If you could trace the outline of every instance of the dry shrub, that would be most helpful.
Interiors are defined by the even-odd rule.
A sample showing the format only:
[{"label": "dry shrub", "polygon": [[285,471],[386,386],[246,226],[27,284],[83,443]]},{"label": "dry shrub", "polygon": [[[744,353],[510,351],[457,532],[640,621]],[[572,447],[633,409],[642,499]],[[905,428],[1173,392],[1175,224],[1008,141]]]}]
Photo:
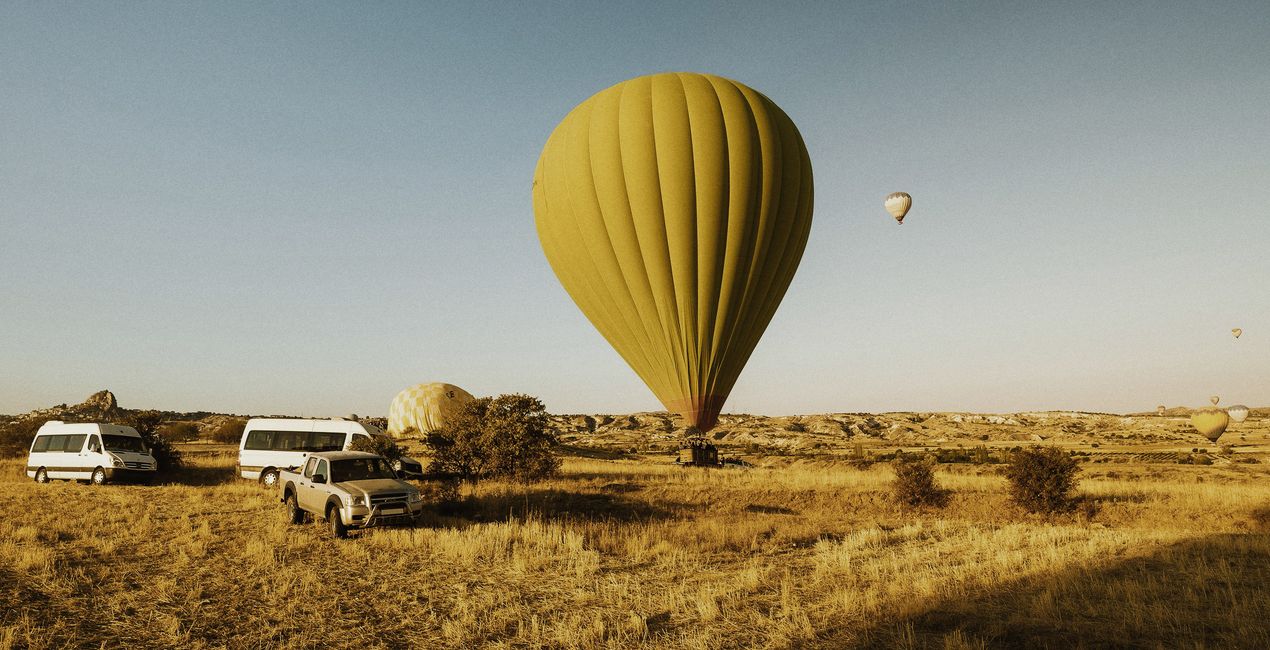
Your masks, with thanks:
[{"label": "dry shrub", "polygon": [[930,506],[941,507],[946,505],[951,491],[939,487],[935,480],[932,463],[924,460],[909,460],[899,459],[892,464],[896,475],[893,485],[893,493],[896,500],[902,504],[912,507]]},{"label": "dry shrub", "polygon": [[237,419],[225,421],[213,430],[210,435],[211,440],[218,443],[227,444],[236,444],[240,443],[246,424],[245,420]]},{"label": "dry shrub", "polygon": [[1054,447],[1036,447],[1017,451],[1005,471],[1010,487],[1011,496],[1015,502],[1029,512],[1038,513],[1054,513],[1071,511],[1075,505],[1072,493],[1076,485],[1079,468],[1077,461],[1061,449]]}]

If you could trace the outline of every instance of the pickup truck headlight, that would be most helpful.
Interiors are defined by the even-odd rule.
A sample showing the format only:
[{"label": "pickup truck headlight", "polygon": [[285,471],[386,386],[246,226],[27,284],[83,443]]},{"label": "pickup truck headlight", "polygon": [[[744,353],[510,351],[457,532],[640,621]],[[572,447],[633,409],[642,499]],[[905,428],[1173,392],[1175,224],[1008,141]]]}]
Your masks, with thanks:
[{"label": "pickup truck headlight", "polygon": [[422,495],[418,492],[410,492],[408,495],[408,499],[410,503],[417,503],[422,501]]},{"label": "pickup truck headlight", "polygon": [[361,506],[365,505],[365,498],[362,496],[352,496],[352,506]]}]

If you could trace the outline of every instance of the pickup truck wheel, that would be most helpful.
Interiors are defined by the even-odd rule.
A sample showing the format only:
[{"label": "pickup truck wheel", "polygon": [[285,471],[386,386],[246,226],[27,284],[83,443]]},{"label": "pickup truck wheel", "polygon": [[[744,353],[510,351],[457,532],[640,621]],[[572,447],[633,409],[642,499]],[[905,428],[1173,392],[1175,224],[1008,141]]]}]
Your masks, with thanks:
[{"label": "pickup truck wheel", "polygon": [[35,482],[43,484],[49,482],[49,478],[47,472],[45,468],[42,467],[37,470],[34,478]]},{"label": "pickup truck wheel", "polygon": [[277,471],[273,469],[269,469],[263,473],[260,478],[261,483],[267,488],[271,489],[277,487],[278,475]]},{"label": "pickup truck wheel", "polygon": [[289,522],[294,525],[303,523],[305,513],[298,505],[297,499],[295,493],[289,492],[286,498],[286,505],[288,514]]},{"label": "pickup truck wheel", "polygon": [[334,537],[342,539],[347,537],[347,529],[343,521],[339,509],[333,506],[328,509],[327,518],[330,529]]},{"label": "pickup truck wheel", "polygon": [[104,468],[98,467],[93,472],[91,476],[91,483],[94,485],[104,485],[107,480],[106,474]]}]

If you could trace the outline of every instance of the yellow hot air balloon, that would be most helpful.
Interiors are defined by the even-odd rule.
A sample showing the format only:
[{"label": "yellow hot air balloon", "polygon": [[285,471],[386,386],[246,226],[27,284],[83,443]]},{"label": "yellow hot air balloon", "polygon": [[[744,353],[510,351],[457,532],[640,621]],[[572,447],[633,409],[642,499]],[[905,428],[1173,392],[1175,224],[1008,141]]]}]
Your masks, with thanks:
[{"label": "yellow hot air balloon", "polygon": [[910,195],[904,192],[896,192],[887,196],[884,201],[884,207],[896,220],[901,225],[912,204],[912,199]]},{"label": "yellow hot air balloon", "polygon": [[1190,419],[1191,425],[1202,435],[1212,442],[1216,442],[1228,427],[1230,422],[1228,414],[1223,409],[1207,407],[1192,412]]},{"label": "yellow hot air balloon", "polygon": [[1209,398],[1212,405],[1216,405],[1220,402],[1220,397],[1216,395],[1214,395]]},{"label": "yellow hot air balloon", "polygon": [[399,438],[411,429],[421,434],[427,433],[443,427],[449,417],[465,403],[474,399],[471,394],[459,387],[445,383],[424,383],[413,386],[402,391],[394,398],[390,406],[388,421],[388,434]]},{"label": "yellow hot air balloon", "polygon": [[1250,412],[1248,407],[1244,405],[1234,405],[1227,408],[1226,410],[1232,422],[1237,423],[1241,423],[1245,421]]},{"label": "yellow hot air balloon", "polygon": [[1241,328],[1233,328],[1231,331],[1235,338],[1237,339],[1242,335],[1243,331]]},{"label": "yellow hot air balloon", "polygon": [[665,405],[703,432],[712,428],[729,393],[792,280],[806,244],[811,224],[813,192],[811,163],[804,142],[791,119],[767,97],[742,84],[719,76],[691,73],[663,73],[631,79],[597,93],[573,109],[553,131],[534,170],[533,201],[541,247],[558,278],[583,313]]}]

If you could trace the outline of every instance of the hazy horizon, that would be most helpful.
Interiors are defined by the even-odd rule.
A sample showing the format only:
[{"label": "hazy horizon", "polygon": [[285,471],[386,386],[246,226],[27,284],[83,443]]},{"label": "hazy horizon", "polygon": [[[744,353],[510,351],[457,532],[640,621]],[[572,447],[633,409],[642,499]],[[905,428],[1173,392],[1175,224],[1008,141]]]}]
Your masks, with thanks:
[{"label": "hazy horizon", "polygon": [[[900,3],[858,7],[666,3],[650,6],[499,4],[282,7],[244,3],[115,6],[12,5],[0,11],[0,293],[0,413],[16,414],[113,390],[124,407],[327,416],[384,414],[397,390],[424,381],[450,381],[477,395],[529,392],[556,413],[621,413],[663,410],[651,393],[585,319],[548,268],[535,232],[529,184],[547,135],[570,109],[597,91],[634,76],[670,70],[709,72],[738,80],[771,97],[797,123],[810,151],[817,193],[810,242],[789,291],[723,409],[725,413],[1074,410],[1128,412],[1171,406],[1270,404],[1270,302],[1264,298],[1270,271],[1270,130],[1264,122],[1270,99],[1270,5],[1253,1],[1069,7]],[[882,208],[882,197],[901,189],[915,197],[911,215],[898,227]]]}]

